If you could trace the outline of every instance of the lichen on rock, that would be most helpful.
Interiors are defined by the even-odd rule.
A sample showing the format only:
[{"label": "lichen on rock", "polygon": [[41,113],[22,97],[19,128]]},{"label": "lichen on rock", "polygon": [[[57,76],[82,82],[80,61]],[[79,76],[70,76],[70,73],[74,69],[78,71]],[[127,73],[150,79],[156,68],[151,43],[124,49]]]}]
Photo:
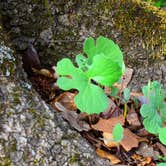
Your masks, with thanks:
[{"label": "lichen on rock", "polygon": [[15,70],[16,69],[15,62],[15,57],[13,56],[13,52],[9,47],[5,46],[3,42],[1,42],[0,45],[0,61],[1,69],[0,74],[1,78],[3,76],[8,76],[12,75],[12,74]]}]

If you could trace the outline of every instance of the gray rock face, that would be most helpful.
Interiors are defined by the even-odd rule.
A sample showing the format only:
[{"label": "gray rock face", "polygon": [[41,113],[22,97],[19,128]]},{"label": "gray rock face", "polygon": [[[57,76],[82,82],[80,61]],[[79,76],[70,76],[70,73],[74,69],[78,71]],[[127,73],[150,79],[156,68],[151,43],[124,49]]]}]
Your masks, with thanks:
[{"label": "gray rock face", "polygon": [[0,47],[0,118],[0,129],[1,127],[0,136],[0,165],[23,166],[69,166],[77,165],[92,166],[109,165],[108,161],[98,158],[94,150],[80,135],[80,134],[70,128],[68,124],[63,120],[60,113],[57,113],[48,106],[38,95],[32,88],[25,75],[23,71],[22,72],[20,57],[16,61],[14,54],[11,49],[7,47],[1,42]]}]

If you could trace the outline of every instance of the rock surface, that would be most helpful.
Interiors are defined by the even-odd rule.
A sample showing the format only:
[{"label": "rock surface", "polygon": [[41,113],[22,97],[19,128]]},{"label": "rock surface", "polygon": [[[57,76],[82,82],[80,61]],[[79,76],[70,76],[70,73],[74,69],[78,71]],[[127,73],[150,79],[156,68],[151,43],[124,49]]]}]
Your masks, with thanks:
[{"label": "rock surface", "polygon": [[102,165],[109,166],[109,161],[99,158],[96,154],[94,149],[88,144],[86,140],[81,137],[79,133],[69,127],[69,126],[62,118],[61,114],[57,113],[48,106],[39,96],[34,90],[27,79],[25,74],[22,69],[21,64],[22,66],[21,58],[15,53],[1,40],[0,43],[0,109],[0,118],[0,165],[3,166],[78,166],[91,166],[93,165],[98,166]]}]

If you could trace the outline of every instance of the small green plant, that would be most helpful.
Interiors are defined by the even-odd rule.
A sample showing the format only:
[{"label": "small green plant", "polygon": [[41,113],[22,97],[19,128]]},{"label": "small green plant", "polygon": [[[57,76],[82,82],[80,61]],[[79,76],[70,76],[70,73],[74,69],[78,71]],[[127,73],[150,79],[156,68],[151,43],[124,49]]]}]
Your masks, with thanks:
[{"label": "small green plant", "polygon": [[166,0],[156,0],[158,1],[152,0],[145,0],[148,2],[153,5],[157,7],[166,7]]},{"label": "small green plant", "polygon": [[121,124],[119,123],[117,123],[113,129],[112,136],[113,134],[113,140],[116,142],[120,142],[123,138],[123,134],[124,130]]},{"label": "small green plant", "polygon": [[162,87],[157,81],[151,82],[149,81],[147,86],[142,87],[142,91],[146,99],[147,99],[147,103],[142,105],[141,109],[140,110],[141,115],[143,118],[143,124],[144,126],[147,131],[153,134],[157,134],[159,136],[159,140],[164,144],[166,145],[166,127],[163,127],[163,125],[166,121],[166,102],[164,101],[165,95],[164,89]]},{"label": "small green plant", "polygon": [[108,99],[102,88],[99,86],[110,86],[119,80],[122,74],[124,73],[125,67],[122,53],[119,47],[113,41],[106,38],[101,35],[95,42],[93,38],[89,38],[85,40],[83,48],[84,54],[88,55],[86,56],[80,54],[76,56],[76,62],[78,67],[74,66],[70,59],[66,58],[63,59],[57,63],[57,72],[60,76],[57,81],[59,87],[64,90],[77,89],[78,93],[74,99],[76,105],[81,112],[85,112],[90,114],[97,113],[97,114],[106,110],[109,104]]}]

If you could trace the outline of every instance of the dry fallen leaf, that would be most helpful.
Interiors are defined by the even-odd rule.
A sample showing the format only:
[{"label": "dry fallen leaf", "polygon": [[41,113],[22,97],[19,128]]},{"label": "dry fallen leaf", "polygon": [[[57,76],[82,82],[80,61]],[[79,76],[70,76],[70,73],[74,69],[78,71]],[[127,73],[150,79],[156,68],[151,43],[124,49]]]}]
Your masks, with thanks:
[{"label": "dry fallen leaf", "polygon": [[113,142],[113,137],[112,133],[104,132],[103,133],[103,140],[105,145],[110,148],[115,147],[116,147],[120,144],[118,143],[114,141]]},{"label": "dry fallen leaf", "polygon": [[132,159],[136,161],[137,164],[138,162],[137,166],[145,166],[150,164],[152,160],[152,158],[150,157],[144,157],[138,154],[134,154],[133,156],[132,154]]},{"label": "dry fallen leaf", "polygon": [[63,112],[64,110],[61,108],[65,107],[67,110],[72,111],[77,110],[77,108],[74,102],[74,98],[76,94],[74,93],[69,92],[65,92],[61,94],[56,98],[54,98],[56,99],[52,101],[51,104],[53,107],[53,108],[58,109],[58,110]]},{"label": "dry fallen leaf", "polygon": [[80,132],[83,131],[89,131],[91,129],[88,123],[82,120],[80,120],[79,116],[80,115],[73,111],[66,111],[62,113],[63,118],[69,122],[71,126]]},{"label": "dry fallen leaf", "polygon": [[[124,128],[123,138],[119,143],[126,151],[128,151],[135,147],[138,147],[138,142],[139,144],[138,137],[139,136],[137,136],[128,129],[126,128]],[[103,132],[103,138],[104,142],[107,147],[114,147],[118,146],[118,143],[117,142],[113,141],[112,133],[111,132],[107,133],[108,132]]]},{"label": "dry fallen leaf", "polygon": [[105,146],[102,140],[98,139],[99,138],[95,136],[93,132],[94,131],[88,131],[90,132],[84,131],[81,133],[82,136],[88,140],[91,144],[97,148],[101,148],[101,146],[104,147]]},{"label": "dry fallen leaf", "polygon": [[120,146],[121,144],[126,151],[130,151],[132,148],[137,147],[138,147],[138,142],[139,144],[138,137],[138,136],[133,133],[127,128],[125,128],[124,131],[124,136],[120,143]]},{"label": "dry fallen leaf", "polygon": [[124,125],[125,120],[123,116],[124,115],[120,115],[120,116],[107,119],[100,118],[98,122],[94,125],[91,125],[92,128],[96,130],[98,130],[104,132],[112,133],[112,131],[114,127],[117,123],[121,123],[119,124]]},{"label": "dry fallen leaf", "polygon": [[101,158],[105,158],[110,160],[111,164],[116,164],[121,162],[117,157],[105,151],[98,148],[97,147],[96,152]]},{"label": "dry fallen leaf", "polygon": [[38,74],[41,75],[42,75],[49,78],[54,78],[53,72],[47,69],[43,69],[37,70],[39,69],[32,68],[33,72]]}]

